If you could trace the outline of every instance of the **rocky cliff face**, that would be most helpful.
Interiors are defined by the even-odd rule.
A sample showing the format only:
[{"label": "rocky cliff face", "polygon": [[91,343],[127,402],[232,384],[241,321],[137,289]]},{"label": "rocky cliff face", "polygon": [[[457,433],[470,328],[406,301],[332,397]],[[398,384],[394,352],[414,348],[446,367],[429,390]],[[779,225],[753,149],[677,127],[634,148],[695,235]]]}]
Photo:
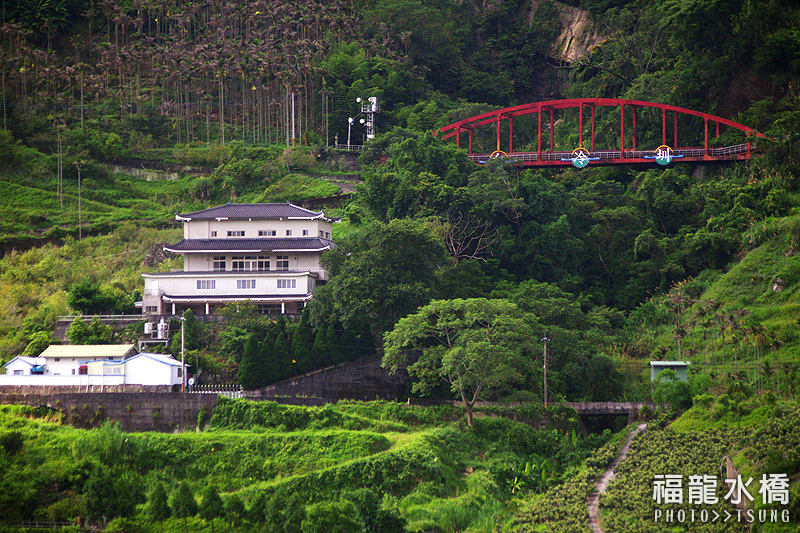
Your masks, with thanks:
[{"label": "rocky cliff face", "polygon": [[[552,47],[551,56],[555,59],[570,62],[574,61],[602,42],[604,37],[598,33],[589,12],[558,2],[552,1],[559,11],[559,19],[562,30]],[[531,12],[535,11],[542,3],[553,0],[531,0]]]}]

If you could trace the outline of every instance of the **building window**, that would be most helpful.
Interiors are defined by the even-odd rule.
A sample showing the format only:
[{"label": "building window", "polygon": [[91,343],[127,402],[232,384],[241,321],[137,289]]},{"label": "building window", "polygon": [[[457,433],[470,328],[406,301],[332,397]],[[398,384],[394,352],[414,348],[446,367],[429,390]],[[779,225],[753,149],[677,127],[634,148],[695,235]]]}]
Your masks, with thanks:
[{"label": "building window", "polygon": [[88,375],[88,366],[83,365],[85,366],[79,366],[79,375]]},{"label": "building window", "polygon": [[213,256],[213,271],[226,271],[226,256]]},{"label": "building window", "polygon": [[296,288],[296,279],[277,279],[277,289],[292,289]]},{"label": "building window", "polygon": [[321,230],[319,230],[319,236],[324,238],[325,234],[325,232]]},{"label": "building window", "polygon": [[302,230],[302,235],[304,236],[308,236],[309,232],[307,229],[303,229],[305,230]]},{"label": "building window", "polygon": [[329,232],[326,232],[325,235],[326,238],[329,239],[330,239],[331,236]]},{"label": "building window", "polygon": [[14,370],[13,375],[23,375],[23,370]]},{"label": "building window", "polygon": [[264,314],[281,314],[281,304],[275,304],[269,303],[271,304],[259,304],[257,308],[259,313]]},{"label": "building window", "polygon": [[232,256],[232,271],[268,271],[270,268],[270,261],[268,256]]},{"label": "building window", "polygon": [[276,230],[259,230],[258,235],[261,237],[269,237],[276,236],[277,233]]},{"label": "building window", "polygon": [[286,236],[291,236],[292,234],[292,230],[286,230]]},{"label": "building window", "polygon": [[245,235],[245,231],[243,230],[230,230],[232,231],[227,231],[227,236],[230,237],[244,237]]},{"label": "building window", "polygon": [[289,270],[289,256],[279,255],[276,258],[276,270]]},{"label": "building window", "polygon": [[211,235],[212,239],[214,237],[217,237],[217,231],[211,231],[210,235]]},{"label": "building window", "polygon": [[237,280],[237,289],[255,289],[256,287],[256,280]]},{"label": "building window", "polygon": [[157,313],[158,311],[158,306],[146,306],[145,309],[146,312],[151,313]]},{"label": "building window", "polygon": [[217,280],[197,280],[197,289],[200,290],[214,290],[215,288],[215,281]]}]

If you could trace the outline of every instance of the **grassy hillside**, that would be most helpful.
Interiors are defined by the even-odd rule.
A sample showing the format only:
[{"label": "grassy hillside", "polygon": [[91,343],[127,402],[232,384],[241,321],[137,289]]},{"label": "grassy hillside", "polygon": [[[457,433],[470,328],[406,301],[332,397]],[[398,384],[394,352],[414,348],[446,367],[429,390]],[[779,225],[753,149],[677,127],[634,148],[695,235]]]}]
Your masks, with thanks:
[{"label": "grassy hillside", "polygon": [[[62,425],[59,416],[45,409],[0,406],[0,464],[4,473],[0,482],[0,503],[6,511],[0,521],[0,530],[17,531],[10,525],[23,520],[69,520],[90,514],[105,502],[114,502],[112,531],[160,531],[160,525],[147,517],[155,486],[164,485],[174,506],[175,485],[185,481],[196,498],[210,485],[218,490],[228,509],[223,519],[215,521],[214,531],[296,531],[287,526],[275,526],[259,507],[273,501],[283,510],[298,502],[301,513],[310,512],[315,503],[353,500],[358,506],[370,500],[375,509],[358,508],[369,531],[491,531],[513,512],[520,499],[558,483],[610,435],[578,437],[567,428],[538,430],[503,418],[481,417],[472,428],[462,427],[460,409],[413,407],[391,403],[342,402],[321,408],[288,407],[272,403],[222,399],[207,431],[181,434],[123,434],[112,424],[88,431]],[[210,522],[189,517],[191,531],[211,530]],[[173,517],[164,522],[165,531],[181,531],[184,521]],[[374,512],[395,524],[394,529],[381,529]],[[100,496],[94,490],[100,482],[104,488]],[[236,499],[245,505],[238,512]]]},{"label": "grassy hillside", "polygon": [[[740,524],[735,508],[725,499],[730,486],[724,483],[725,475],[720,475],[720,465],[726,456],[730,457],[744,481],[754,478],[748,490],[754,498],[750,508],[754,514],[750,531],[769,533],[794,533],[800,520],[800,484],[796,482],[800,469],[800,424],[800,410],[796,404],[759,406],[755,403],[749,406],[750,414],[728,416],[722,422],[714,408],[694,407],[670,425],[663,419],[651,422],[646,431],[634,439],[626,457],[614,470],[616,477],[610,484],[606,495],[600,497],[601,527],[609,533],[690,532],[741,532],[748,520],[746,512]],[[587,467],[566,483],[530,499],[513,519],[510,531],[568,533],[592,530],[586,523],[586,498],[593,492],[596,480],[616,454],[621,438],[628,433],[624,431],[586,462]],[[659,504],[653,497],[655,475],[682,474],[684,504]],[[786,503],[763,503],[759,488],[762,474],[781,474],[792,480]],[[688,503],[689,476],[708,475],[717,479],[717,489],[712,491],[719,503]],[[663,513],[657,523],[656,512],[671,510],[697,513],[695,520],[666,522]],[[701,521],[699,513],[703,510],[725,516],[726,511],[734,514],[731,520]],[[769,510],[764,520],[759,519],[759,511]],[[772,509],[778,512],[777,520],[771,517]]]},{"label": "grassy hillside", "polygon": [[675,286],[665,294],[654,297],[634,312],[630,321],[633,333],[645,350],[667,360],[682,359],[691,361],[696,376],[709,376],[717,386],[715,390],[724,392],[733,381],[745,382],[759,393],[768,392],[792,396],[797,392],[800,369],[800,337],[798,328],[800,313],[800,215],[793,214],[787,217],[771,218],[753,224],[744,235],[740,258],[721,271],[708,271]]}]

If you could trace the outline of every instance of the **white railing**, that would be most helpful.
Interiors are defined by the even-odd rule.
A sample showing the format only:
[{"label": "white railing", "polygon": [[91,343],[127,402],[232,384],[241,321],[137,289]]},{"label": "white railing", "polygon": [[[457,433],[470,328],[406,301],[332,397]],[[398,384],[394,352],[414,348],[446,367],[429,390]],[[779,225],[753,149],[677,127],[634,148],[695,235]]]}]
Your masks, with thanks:
[{"label": "white railing", "polygon": [[335,144],[334,148],[338,150],[351,151],[356,151],[354,152],[362,151],[363,147],[363,145],[345,144]]},{"label": "white railing", "polygon": [[240,385],[199,385],[188,388],[188,392],[195,394],[214,394],[234,399],[243,397],[243,391]]},{"label": "white railing", "polygon": [[63,376],[57,375],[9,375],[0,375],[0,386],[59,386],[92,387],[115,386],[125,384],[125,376],[121,374],[91,375],[67,375]]},{"label": "white railing", "polygon": [[128,320],[135,321],[142,320],[141,315],[129,314],[131,315],[74,315],[58,316],[56,320],[63,321],[71,321],[77,318],[81,318],[85,320],[90,320],[96,317],[101,320],[116,320],[123,321]]}]

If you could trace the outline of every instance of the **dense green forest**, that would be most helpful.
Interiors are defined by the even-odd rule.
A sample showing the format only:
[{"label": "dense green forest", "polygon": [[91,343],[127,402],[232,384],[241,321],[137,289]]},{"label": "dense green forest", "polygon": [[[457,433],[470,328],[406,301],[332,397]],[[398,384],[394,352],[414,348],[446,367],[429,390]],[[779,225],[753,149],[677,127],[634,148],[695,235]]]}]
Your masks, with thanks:
[{"label": "dense green forest", "polygon": [[[797,522],[797,437],[787,429],[800,384],[800,187],[800,9],[790,0],[612,0],[459,2],[440,0],[244,2],[150,2],[118,0],[8,0],[2,5],[0,172],[0,361],[40,353],[51,343],[57,315],[133,314],[143,288],[141,273],[183,267],[160,248],[181,238],[173,214],[231,202],[295,201],[338,194],[338,179],[361,179],[348,201],[327,211],[343,218],[333,229],[337,247],[323,257],[330,276],[298,321],[262,317],[247,303],[227,307],[224,322],[205,324],[187,314],[187,350],[204,383],[239,383],[249,390],[320,367],[380,356],[389,369],[411,363],[409,394],[445,399],[540,403],[543,397],[542,338],[548,337],[550,401],[659,400],[686,412],[672,430],[657,421],[641,447],[648,473],[664,460],[663,441],[689,451],[695,438],[715,440],[708,453],[735,455],[745,472],[792,474],[793,521]],[[117,494],[120,531],[155,528],[170,503],[165,528],[257,528],[270,519],[274,531],[321,531],[332,515],[355,531],[494,531],[499,527],[554,531],[551,523],[572,516],[585,526],[581,502],[624,434],[583,437],[567,419],[550,434],[480,416],[465,422],[450,410],[410,422],[394,407],[369,405],[302,414],[315,422],[234,423],[220,415],[207,435],[123,436],[111,425],[90,433],[63,427],[46,412],[6,409],[0,431],[4,483],[8,522],[26,519],[115,518],[94,506],[94,493]],[[576,97],[628,98],[675,105],[736,120],[767,135],[755,143],[757,157],[747,162],[698,166],[523,169],[498,159],[477,167],[463,151],[431,134],[441,126],[502,106]],[[182,466],[183,459],[233,447],[250,442],[254,462],[241,471],[214,477],[214,464]],[[120,330],[78,319],[69,332],[70,343],[133,341],[144,326]],[[605,509],[609,531],[637,531],[642,501],[625,504],[612,491]],[[650,384],[649,359],[692,361],[688,384],[667,375]],[[356,98],[378,97],[377,138],[367,141],[358,120]],[[577,118],[564,113],[552,137],[557,149],[573,150]],[[332,148],[350,134],[363,149],[357,158]],[[743,429],[762,425],[767,449],[759,449]],[[137,448],[116,465],[111,444]],[[361,494],[353,478],[382,471]],[[612,120],[600,116],[597,135],[614,135]],[[714,471],[707,458],[689,463],[696,474]],[[514,136],[520,150],[535,139],[521,128]],[[554,493],[565,496],[565,508],[549,508]],[[520,434],[518,444],[495,439],[503,433]],[[187,499],[203,490],[198,512]],[[254,506],[277,514],[254,517]],[[464,380],[464,369],[481,369]]]}]

